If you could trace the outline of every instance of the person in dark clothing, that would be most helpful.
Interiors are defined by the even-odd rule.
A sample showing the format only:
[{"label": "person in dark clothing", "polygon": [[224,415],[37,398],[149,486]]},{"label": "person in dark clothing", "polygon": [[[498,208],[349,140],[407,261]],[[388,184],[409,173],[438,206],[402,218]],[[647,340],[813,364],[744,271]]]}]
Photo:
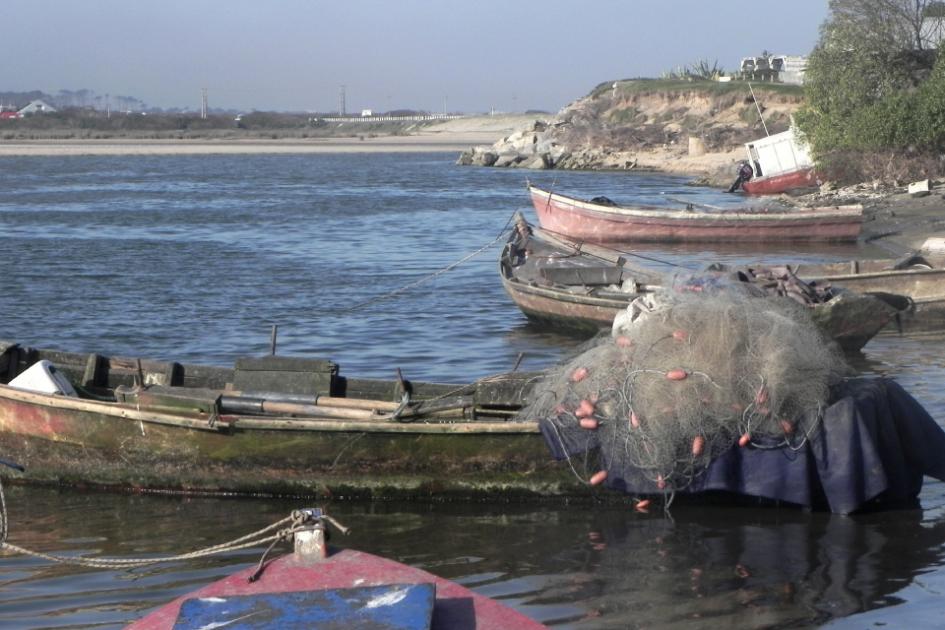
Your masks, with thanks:
[{"label": "person in dark clothing", "polygon": [[739,189],[743,183],[752,179],[754,172],[750,164],[745,161],[741,161],[737,173],[737,178],[730,187],[727,192],[732,193]]}]

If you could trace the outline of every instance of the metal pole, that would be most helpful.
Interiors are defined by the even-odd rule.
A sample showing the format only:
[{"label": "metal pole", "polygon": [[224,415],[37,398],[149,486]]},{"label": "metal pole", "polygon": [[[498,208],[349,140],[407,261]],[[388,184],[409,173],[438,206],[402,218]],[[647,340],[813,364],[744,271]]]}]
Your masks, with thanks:
[{"label": "metal pole", "polygon": [[275,357],[276,351],[277,336],[278,330],[278,325],[273,325],[271,330],[270,347],[270,354]]},{"label": "metal pole", "polygon": [[763,126],[766,136],[770,136],[763,117],[760,107],[753,91],[752,86],[750,82],[748,82],[748,86],[750,90],[751,95],[754,102]]}]

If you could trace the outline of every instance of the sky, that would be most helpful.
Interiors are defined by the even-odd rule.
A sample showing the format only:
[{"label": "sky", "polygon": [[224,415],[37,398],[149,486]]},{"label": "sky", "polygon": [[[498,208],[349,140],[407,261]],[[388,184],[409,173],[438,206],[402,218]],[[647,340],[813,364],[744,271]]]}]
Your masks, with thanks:
[{"label": "sky", "polygon": [[210,108],[273,111],[339,111],[341,86],[345,86],[345,111],[408,109],[460,112],[556,110],[591,91],[599,83],[633,77],[658,77],[672,69],[705,60],[732,72],[742,58],[767,50],[775,54],[808,54],[817,41],[819,28],[827,16],[827,0],[334,0],[30,0],[6,3],[0,16],[0,45],[5,54],[0,66],[0,91],[45,91],[90,89],[99,94],[134,96],[153,106],[200,109],[201,90],[206,87]]}]

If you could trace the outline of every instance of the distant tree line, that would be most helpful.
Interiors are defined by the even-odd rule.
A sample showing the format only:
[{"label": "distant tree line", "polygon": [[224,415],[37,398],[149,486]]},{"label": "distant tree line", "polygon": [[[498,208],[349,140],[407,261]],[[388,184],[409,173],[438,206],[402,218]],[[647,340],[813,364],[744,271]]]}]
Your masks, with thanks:
[{"label": "distant tree line", "polygon": [[805,81],[806,104],[796,116],[796,123],[809,140],[819,163],[835,177],[842,180],[903,178],[938,175],[942,170],[940,157],[945,151],[945,55],[939,55],[938,46],[945,41],[945,2],[925,0],[829,0],[829,18],[822,27],[819,41],[809,58]]}]

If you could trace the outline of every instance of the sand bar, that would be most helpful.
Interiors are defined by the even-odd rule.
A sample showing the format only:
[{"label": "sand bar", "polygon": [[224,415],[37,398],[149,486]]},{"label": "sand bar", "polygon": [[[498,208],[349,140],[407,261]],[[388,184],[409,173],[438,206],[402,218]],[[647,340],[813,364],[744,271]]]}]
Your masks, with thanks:
[{"label": "sand bar", "polygon": [[508,115],[504,116],[477,116],[447,121],[417,129],[408,135],[373,136],[358,133],[356,127],[352,127],[351,136],[337,137],[261,139],[257,138],[185,139],[124,139],[9,140],[0,142],[0,156],[139,155],[273,154],[345,153],[460,152],[476,145],[490,145],[499,139],[534,122],[536,116]]}]

